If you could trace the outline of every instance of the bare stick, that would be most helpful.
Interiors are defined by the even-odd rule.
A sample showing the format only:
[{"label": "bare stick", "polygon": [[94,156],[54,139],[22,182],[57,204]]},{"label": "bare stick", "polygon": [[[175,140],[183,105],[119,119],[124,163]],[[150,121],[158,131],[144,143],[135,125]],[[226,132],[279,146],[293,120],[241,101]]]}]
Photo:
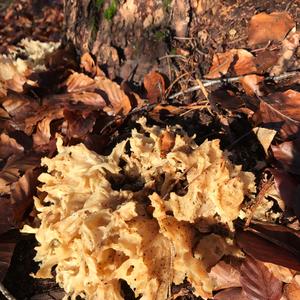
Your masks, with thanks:
[{"label": "bare stick", "polygon": [[[248,75],[245,75],[241,76],[227,78],[224,78],[208,80],[204,79],[200,81],[202,82],[204,87],[209,87],[218,84],[236,82]],[[265,80],[271,80],[278,81],[286,79],[294,76],[299,74],[299,71],[294,71],[290,72],[287,72],[277,76],[270,77],[266,77]],[[201,86],[200,85],[196,85],[184,91],[179,92],[172,95],[167,98],[172,99],[173,99],[179,96],[196,91],[201,90]]]},{"label": "bare stick", "polygon": [[0,293],[2,293],[7,300],[15,300],[17,299],[13,297],[9,292],[3,285],[4,284],[0,283]]}]

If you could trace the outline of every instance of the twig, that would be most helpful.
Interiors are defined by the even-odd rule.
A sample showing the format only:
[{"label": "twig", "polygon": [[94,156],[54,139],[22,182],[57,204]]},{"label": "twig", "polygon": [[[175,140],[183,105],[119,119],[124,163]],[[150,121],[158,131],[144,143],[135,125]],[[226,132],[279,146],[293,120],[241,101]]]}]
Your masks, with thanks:
[{"label": "twig", "polygon": [[[235,82],[239,81],[242,78],[250,74],[234,77],[224,78],[208,80],[206,79],[201,80],[203,84],[204,87],[209,87],[217,84],[221,84]],[[298,72],[300,71],[293,71],[291,72],[287,72],[277,76],[270,76],[265,78],[265,80],[271,80],[278,81],[286,79],[294,76],[300,73]],[[196,85],[184,91],[181,91],[172,95],[167,98],[172,99],[173,99],[179,96],[196,91],[201,90],[201,86],[200,85]]]},{"label": "twig", "polygon": [[255,202],[251,209],[250,215],[248,217],[245,224],[245,227],[248,227],[250,224],[253,217],[254,213],[255,212],[257,208],[263,200],[265,195],[267,192],[271,187],[273,183],[273,175],[263,186],[257,196],[255,200]]},{"label": "twig", "polygon": [[181,55],[166,55],[161,57],[160,56],[159,60],[170,58],[179,58],[183,60],[187,60],[187,58]]},{"label": "twig", "polygon": [[14,298],[4,286],[1,282],[0,284],[0,293],[2,293],[4,297],[8,300],[16,300],[16,298]]}]

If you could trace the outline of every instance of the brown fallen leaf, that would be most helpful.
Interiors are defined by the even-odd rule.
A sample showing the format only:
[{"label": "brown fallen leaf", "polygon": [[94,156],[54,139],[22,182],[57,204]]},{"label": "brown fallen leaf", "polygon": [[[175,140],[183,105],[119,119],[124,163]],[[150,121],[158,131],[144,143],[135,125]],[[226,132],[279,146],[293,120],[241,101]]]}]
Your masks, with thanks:
[{"label": "brown fallen leaf", "polygon": [[256,15],[252,17],[249,23],[248,36],[248,43],[251,47],[262,43],[266,43],[270,41],[282,41],[291,29],[296,25],[294,21],[290,15],[286,12],[273,12],[269,14],[263,12]]},{"label": "brown fallen leaf", "polygon": [[213,299],[216,300],[249,300],[242,288],[236,287],[234,288],[229,288],[219,292],[215,295]]},{"label": "brown fallen leaf", "polygon": [[263,263],[256,260],[252,257],[248,256],[244,262],[241,267],[241,282],[243,290],[247,296],[248,300],[279,300],[282,295],[282,282],[275,277],[273,275]]},{"label": "brown fallen leaf", "polygon": [[285,171],[281,170],[274,169],[270,170],[274,177],[275,187],[279,194],[282,200],[283,200],[287,207],[293,210],[295,214],[298,218],[300,221],[300,204],[298,196],[300,188],[300,183],[295,176],[293,176]]},{"label": "brown fallen leaf", "polygon": [[10,265],[10,263],[16,243],[18,239],[18,234],[15,232],[8,232],[4,234],[1,234],[0,239],[0,282],[2,282],[8,269]]},{"label": "brown fallen leaf", "polygon": [[264,264],[268,269],[276,278],[285,283],[290,283],[293,279],[293,278],[296,273],[296,271],[285,267],[270,263],[264,263]]},{"label": "brown fallen leaf", "polygon": [[285,286],[284,291],[284,293],[288,300],[299,300],[300,298],[300,275],[295,275],[295,276],[291,282]]},{"label": "brown fallen leaf", "polygon": [[64,117],[67,123],[66,134],[69,138],[77,138],[82,137],[89,133],[90,132],[92,132],[96,121],[96,115],[92,112],[87,112],[84,114],[80,111],[76,111],[66,110],[68,109],[64,110]]},{"label": "brown fallen leaf", "polygon": [[291,141],[284,142],[276,146],[272,144],[272,149],[275,159],[280,162],[280,163],[285,170],[291,173],[295,174],[300,175],[300,140],[299,138]]},{"label": "brown fallen leaf", "polygon": [[274,129],[279,131],[282,138],[292,138],[296,136],[299,130],[300,122],[300,93],[296,91],[292,90],[288,90],[284,92],[277,92],[261,99],[259,109],[254,116],[256,123],[265,123],[266,127]]},{"label": "brown fallen leaf", "polygon": [[97,76],[101,76],[105,77],[105,75],[103,71],[99,68],[94,60],[91,55],[87,52],[81,56],[80,63],[81,69],[82,67],[84,71],[93,77]]},{"label": "brown fallen leaf", "polygon": [[3,133],[0,136],[0,159],[5,159],[9,157],[11,155],[20,153],[24,151],[24,149],[22,145],[18,144],[16,140],[8,136],[7,134]]},{"label": "brown fallen leaf", "polygon": [[256,127],[251,130],[254,132],[262,146],[264,150],[266,155],[268,154],[268,150],[277,132],[276,130],[260,127]]},{"label": "brown fallen leaf", "polygon": [[239,80],[241,83],[247,95],[251,96],[255,95],[260,96],[264,95],[263,94],[260,89],[260,83],[262,83],[264,79],[264,77],[253,74],[252,75],[248,75],[240,78]]},{"label": "brown fallen leaf", "polygon": [[106,101],[112,106],[114,114],[127,115],[132,108],[132,106],[129,98],[117,83],[114,82],[107,78],[101,77],[96,77],[95,80],[96,88],[99,89],[105,93],[101,94]]},{"label": "brown fallen leaf", "polygon": [[20,172],[24,173],[28,170],[34,169],[35,168],[40,165],[40,157],[36,154],[29,155],[29,154],[23,155],[25,154],[17,154],[19,155],[14,155],[10,156],[5,165],[0,172],[0,188],[1,194],[10,194],[10,187],[12,183],[17,182],[20,177]]},{"label": "brown fallen leaf", "polygon": [[216,265],[212,267],[209,273],[209,277],[213,280],[214,288],[214,290],[229,289],[227,288],[239,287],[241,286],[240,279],[240,274],[239,265],[234,266],[223,261],[219,261]]},{"label": "brown fallen leaf", "polygon": [[234,75],[242,75],[254,73],[257,70],[254,61],[254,57],[251,53],[246,50],[242,49],[232,49],[224,53],[218,53],[214,54],[213,59],[212,65],[208,73],[205,77],[209,79],[214,79],[219,78],[228,73],[234,71]]},{"label": "brown fallen leaf", "polygon": [[88,76],[82,73],[74,72],[68,77],[65,83],[68,92],[71,92],[82,91],[83,88],[86,88],[94,84],[94,80]]},{"label": "brown fallen leaf", "polygon": [[[236,239],[238,244],[247,254],[252,256],[257,259],[264,262],[268,262],[276,264],[299,271],[300,271],[300,260],[294,252],[298,252],[294,248],[285,242],[278,240],[280,241],[274,239],[274,243],[269,240],[273,240],[273,236],[267,237],[269,236],[263,234],[264,237],[249,231],[238,231],[236,235]],[[276,255],[270,255],[270,253],[276,253]],[[277,231],[273,235],[277,236]],[[284,246],[277,245],[281,243]],[[291,249],[289,250],[289,246]]]},{"label": "brown fallen leaf", "polygon": [[164,95],[166,86],[165,81],[163,77],[160,73],[155,71],[151,71],[151,72],[145,75],[143,83],[147,93],[147,99],[148,99],[150,103],[155,103],[159,101]]}]

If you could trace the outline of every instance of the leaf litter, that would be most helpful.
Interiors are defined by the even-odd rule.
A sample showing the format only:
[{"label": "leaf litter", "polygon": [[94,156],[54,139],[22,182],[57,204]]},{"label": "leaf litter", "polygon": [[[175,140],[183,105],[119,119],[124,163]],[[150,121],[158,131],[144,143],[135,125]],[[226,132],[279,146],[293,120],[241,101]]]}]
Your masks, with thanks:
[{"label": "leaf litter", "polygon": [[[298,58],[299,36],[293,19],[287,12],[257,13],[249,22],[248,35],[249,50],[246,45],[214,54],[210,68],[201,79],[195,71],[191,48],[185,50],[182,44],[177,50],[186,58],[179,63],[173,59],[169,76],[170,86],[164,75],[153,69],[138,88],[130,82],[116,83],[106,76],[89,53],[83,53],[79,59],[72,49],[53,42],[47,43],[18,38],[0,59],[0,120],[2,128],[0,138],[0,183],[1,189],[0,212],[1,219],[0,277],[9,288],[10,271],[5,278],[17,240],[13,230],[23,228],[24,232],[34,233],[37,240],[35,259],[40,265],[34,276],[38,278],[53,278],[65,292],[65,298],[129,299],[129,294],[146,299],[171,299],[200,296],[205,299],[298,299],[300,260],[299,248],[298,149],[299,119]],[[8,9],[6,19],[14,18],[14,13]],[[30,20],[22,19],[29,26]]]}]

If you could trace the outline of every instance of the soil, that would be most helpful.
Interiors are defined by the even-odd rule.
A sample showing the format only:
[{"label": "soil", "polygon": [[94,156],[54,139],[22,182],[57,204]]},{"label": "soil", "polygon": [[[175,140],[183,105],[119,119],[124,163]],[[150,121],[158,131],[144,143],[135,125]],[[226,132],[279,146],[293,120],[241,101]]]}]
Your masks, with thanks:
[{"label": "soil", "polygon": [[[175,39],[172,30],[157,44],[145,43],[149,56],[145,58],[143,74],[147,73],[149,68],[159,61],[157,55],[153,57],[153,52],[162,56],[168,53],[172,53],[173,49],[188,52],[190,57],[188,64],[177,59],[167,60],[168,64],[164,65],[163,69],[172,82],[175,76],[190,71],[192,80],[207,73],[213,54],[235,48],[247,48],[247,25],[250,17],[259,12],[287,11],[299,25],[300,23],[300,0],[274,0],[270,1],[258,0],[236,0],[202,1],[204,9],[201,14],[192,12],[187,37],[183,39]],[[62,299],[63,292],[53,280],[42,280],[33,278],[29,275],[37,270],[37,265],[33,260],[34,254],[35,239],[30,236],[21,236],[16,246],[12,261],[3,283],[10,293],[18,300],[29,299],[35,300]],[[42,30],[38,28],[41,15],[46,8],[56,8],[62,13],[62,1],[34,1],[30,4],[22,0],[18,1],[22,6],[16,6],[18,18],[28,18],[31,22],[29,27],[16,36],[11,34],[11,30],[7,30],[7,26],[12,26],[14,32],[21,30],[10,23],[14,19],[9,20],[5,18],[7,7],[3,5],[0,15],[0,35],[1,41],[0,52],[5,53],[8,45],[15,45],[25,36],[45,40],[57,40],[63,35],[61,14],[57,16],[59,22],[52,22],[47,26],[54,26],[52,31],[48,31],[46,25]],[[250,138],[246,143],[236,146],[236,163],[242,163],[246,169],[251,169],[256,160],[249,153],[249,146],[254,145]],[[195,131],[204,133],[199,138],[199,142],[208,135],[217,131],[219,124],[215,124],[199,129],[199,117],[203,120],[209,117],[198,113],[192,113],[189,118],[189,128],[194,125]],[[192,295],[192,291],[187,288],[187,294],[176,299],[198,299]],[[232,122],[231,127],[238,137],[244,135]],[[125,285],[124,290],[129,299],[134,299],[131,293]],[[170,63],[178,72],[169,72]],[[179,101],[187,102],[192,101],[190,96]],[[229,146],[231,141],[226,141],[223,147]],[[140,73],[135,79],[137,83],[141,78]],[[255,153],[261,154],[261,149],[256,149]],[[134,59],[127,64],[134,66]],[[175,294],[178,288],[173,287],[173,291]],[[188,82],[184,88],[190,87]],[[5,299],[0,294],[0,300]],[[124,61],[123,68],[128,62]],[[247,126],[246,121],[243,130]],[[161,49],[158,53],[157,48]]]}]

